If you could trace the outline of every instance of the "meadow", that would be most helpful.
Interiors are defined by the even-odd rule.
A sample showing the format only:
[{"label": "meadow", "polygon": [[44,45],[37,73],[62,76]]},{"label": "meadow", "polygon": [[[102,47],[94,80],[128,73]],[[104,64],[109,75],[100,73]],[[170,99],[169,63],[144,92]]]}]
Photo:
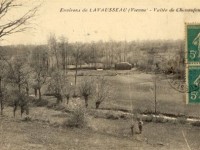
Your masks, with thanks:
[{"label": "meadow", "polygon": [[[93,77],[101,75],[105,76],[112,86],[113,90],[113,97],[106,101],[101,104],[100,109],[107,109],[122,110],[131,112],[148,113],[154,113],[155,105],[155,95],[154,91],[155,85],[155,74],[151,73],[147,73],[140,71],[136,69],[131,70],[121,71],[114,70],[96,71],[95,70],[91,71],[86,70],[82,70],[78,72],[78,84],[86,76]],[[172,87],[169,82],[171,79],[164,74],[156,74],[156,86],[157,108],[157,112],[162,114],[178,116],[199,117],[200,115],[200,105],[187,105],[185,100],[186,96],[186,93],[180,92],[176,88]],[[74,83],[74,75],[73,77],[74,71],[68,71],[70,82]],[[94,108],[94,102],[91,97],[89,107]]]},{"label": "meadow", "polygon": [[185,139],[186,139],[191,149],[195,149],[196,150],[200,148],[199,141],[199,127],[193,127],[187,124],[158,123],[152,122],[144,122],[143,134],[137,134],[138,130],[136,126],[135,130],[137,130],[132,137],[130,130],[131,119],[112,119],[98,118],[88,114],[88,125],[83,128],[71,128],[63,126],[63,122],[70,117],[69,113],[58,111],[44,107],[32,107],[31,111],[31,116],[32,120],[26,121],[20,118],[20,114],[17,114],[16,118],[12,118],[12,112],[11,108],[7,108],[5,114],[0,121],[1,126],[0,131],[0,145],[2,150],[28,150],[26,149],[35,150],[58,150],[67,149],[74,150],[99,149],[115,150],[113,149],[140,150],[172,150],[176,149],[187,150],[188,148]]},{"label": "meadow", "polygon": [[[65,123],[71,116],[70,109],[74,104],[79,103],[84,106],[84,102],[82,98],[71,98],[68,105],[65,100],[55,108],[52,104],[56,104],[56,99],[51,96],[43,96],[43,99],[47,100],[49,104],[40,107],[33,105],[30,108],[30,120],[26,120],[25,116],[21,118],[20,111],[17,111],[16,117],[13,119],[12,108],[10,107],[5,107],[4,114],[0,120],[0,145],[2,150],[23,150],[32,149],[51,150],[63,150],[61,149],[74,150],[98,149],[107,150],[117,149],[138,150],[173,150],[175,149],[188,150],[188,143],[191,150],[192,149],[200,149],[199,140],[199,128],[186,123],[177,123],[146,122],[145,120],[142,134],[138,134],[137,121],[131,117],[114,117],[118,113],[128,112],[139,113],[152,113],[154,110],[154,89],[153,91],[155,75],[152,73],[145,73],[135,69],[128,71],[117,71],[113,70],[97,71],[92,71],[84,70],[78,71],[78,84],[83,80],[85,76],[94,77],[98,75],[104,75],[111,84],[114,91],[114,96],[101,104],[100,109],[96,110],[92,96],[89,100],[89,107],[86,112],[87,118],[87,125],[83,128],[65,127]],[[181,93],[171,87],[166,76],[161,74],[157,76],[157,91],[158,113],[169,114],[176,116],[187,115],[185,116],[199,117],[199,105],[185,105],[184,98],[185,93]],[[74,71],[69,71],[68,74],[70,82],[74,83]],[[132,137],[130,127],[134,123],[134,134]]]}]

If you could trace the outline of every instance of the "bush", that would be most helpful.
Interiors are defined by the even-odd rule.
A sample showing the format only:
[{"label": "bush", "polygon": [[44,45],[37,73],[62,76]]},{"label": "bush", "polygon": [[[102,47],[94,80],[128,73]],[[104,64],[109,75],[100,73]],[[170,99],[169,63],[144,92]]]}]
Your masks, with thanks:
[{"label": "bush", "polygon": [[177,122],[182,124],[186,124],[187,120],[187,118],[185,117],[178,117],[177,120]]},{"label": "bush", "polygon": [[119,116],[118,116],[114,114],[107,114],[106,117],[108,119],[116,120],[119,119]]},{"label": "bush", "polygon": [[115,64],[115,69],[118,70],[131,70],[132,66],[130,63],[126,62],[119,62],[121,63]]},{"label": "bush", "polygon": [[148,115],[142,118],[142,120],[146,122],[152,122],[153,120],[153,115]]},{"label": "bush", "polygon": [[43,107],[48,105],[48,100],[43,99],[39,100],[40,99],[34,99],[33,101],[32,99],[32,104],[35,106],[39,107]]},{"label": "bush", "polygon": [[27,116],[21,120],[27,122],[29,121],[32,121],[31,117]]},{"label": "bush", "polygon": [[153,121],[157,123],[166,123],[168,120],[162,116],[155,116],[157,117],[153,118]]},{"label": "bush", "polygon": [[57,105],[53,108],[58,111],[62,111],[65,110],[65,106],[64,106],[60,104],[58,105]]},{"label": "bush", "polygon": [[70,118],[65,122],[64,123],[65,126],[73,127],[82,128],[86,126],[87,124],[86,110],[85,109],[81,107],[76,107],[78,108],[74,109],[72,113]]},{"label": "bush", "polygon": [[83,72],[79,72],[78,71],[77,76],[84,76],[84,73]]},{"label": "bush", "polygon": [[195,126],[200,127],[200,121],[195,121],[197,122],[193,122],[192,125]]}]

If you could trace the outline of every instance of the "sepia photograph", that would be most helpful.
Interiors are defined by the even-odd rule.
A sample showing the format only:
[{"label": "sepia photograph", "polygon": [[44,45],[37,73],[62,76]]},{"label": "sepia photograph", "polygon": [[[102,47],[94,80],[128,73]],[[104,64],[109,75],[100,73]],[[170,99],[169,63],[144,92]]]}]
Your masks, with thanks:
[{"label": "sepia photograph", "polygon": [[200,13],[200,2],[193,0],[170,0],[164,1],[150,0],[0,0],[0,150],[200,150]]}]

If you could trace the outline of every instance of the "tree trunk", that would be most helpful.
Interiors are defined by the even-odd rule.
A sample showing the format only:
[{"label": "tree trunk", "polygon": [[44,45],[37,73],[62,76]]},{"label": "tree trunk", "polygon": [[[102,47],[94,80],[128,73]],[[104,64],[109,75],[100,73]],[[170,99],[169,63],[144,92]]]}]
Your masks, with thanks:
[{"label": "tree trunk", "polygon": [[75,79],[75,84],[74,93],[74,97],[76,97],[76,89],[77,77],[77,73],[78,69],[77,71],[78,67],[77,69],[78,65],[78,60],[76,60],[76,66]]},{"label": "tree trunk", "polygon": [[17,109],[17,105],[16,103],[13,109],[13,114],[15,118],[15,113]]},{"label": "tree trunk", "polygon": [[63,55],[62,60],[63,58],[62,62],[62,66],[64,71],[66,70],[66,66],[65,61],[66,63],[66,58],[65,49]]},{"label": "tree trunk", "polygon": [[69,104],[69,96],[67,96],[67,104]]},{"label": "tree trunk", "polygon": [[18,87],[19,93],[21,93],[21,86],[19,82]]},{"label": "tree trunk", "polygon": [[41,97],[41,88],[38,88],[39,94],[39,100],[43,99]]},{"label": "tree trunk", "polygon": [[0,76],[0,99],[1,111],[1,115],[3,115],[3,98],[2,87],[2,83],[1,85],[2,81],[2,78]]},{"label": "tree trunk", "polygon": [[75,85],[76,87],[77,77],[77,73],[78,69],[77,71],[78,67],[78,62],[76,62],[76,66],[75,79]]},{"label": "tree trunk", "polygon": [[24,108],[25,107],[21,106],[21,119],[23,114],[24,111]]},{"label": "tree trunk", "polygon": [[55,96],[57,99],[57,104],[58,104],[63,101],[63,98],[61,94],[60,93],[56,93]]},{"label": "tree trunk", "polygon": [[0,99],[1,105],[0,103],[1,107],[1,115],[3,115],[3,108],[4,110],[3,103],[3,97],[1,95]]},{"label": "tree trunk", "polygon": [[102,102],[97,101],[96,104],[96,109],[98,109],[101,103]]},{"label": "tree trunk", "polygon": [[56,64],[58,70],[59,69],[59,65],[58,54],[56,47],[54,50],[56,60]]},{"label": "tree trunk", "polygon": [[37,88],[34,88],[35,97],[37,97]]},{"label": "tree trunk", "polygon": [[46,67],[48,72],[49,68],[49,58],[47,58],[46,66],[47,65]]},{"label": "tree trunk", "polygon": [[15,119],[15,110],[13,110],[13,115]]},{"label": "tree trunk", "polygon": [[85,106],[87,109],[88,105],[88,97],[85,97]]},{"label": "tree trunk", "polygon": [[1,101],[1,115],[3,115],[3,99],[4,98],[0,97]]},{"label": "tree trunk", "polygon": [[29,96],[29,85],[27,83],[26,92],[27,96]]},{"label": "tree trunk", "polygon": [[157,91],[156,78],[156,74],[155,76],[155,80],[154,87],[155,85],[154,90],[154,94],[155,102],[154,100],[155,105],[154,103],[155,107],[154,105],[155,109],[154,111],[156,115],[157,113]]}]

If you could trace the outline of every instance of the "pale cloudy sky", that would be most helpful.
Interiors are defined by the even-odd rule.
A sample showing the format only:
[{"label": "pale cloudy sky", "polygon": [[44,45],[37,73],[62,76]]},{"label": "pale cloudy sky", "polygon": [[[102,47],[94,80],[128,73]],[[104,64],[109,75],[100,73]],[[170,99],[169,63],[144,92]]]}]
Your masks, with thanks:
[{"label": "pale cloudy sky", "polygon": [[[34,22],[37,25],[34,25],[35,29],[13,35],[6,38],[1,44],[42,44],[47,42],[47,38],[50,33],[54,33],[58,37],[62,35],[66,36],[70,42],[80,41],[84,42],[97,41],[101,40],[105,41],[112,40],[125,40],[129,41],[136,40],[144,40],[167,39],[184,39],[185,33],[185,22],[200,22],[200,13],[161,12],[154,12],[154,8],[164,8],[168,9],[173,8],[176,10],[176,8],[200,8],[200,3],[196,0],[167,0],[163,1],[155,0],[89,0],[45,0],[41,8],[37,17]],[[116,13],[108,13],[74,12],[60,12],[60,8],[69,9],[78,9],[82,10],[84,8],[110,8],[112,7],[125,8],[148,9],[146,12]],[[24,12],[20,11],[19,14]]]}]

